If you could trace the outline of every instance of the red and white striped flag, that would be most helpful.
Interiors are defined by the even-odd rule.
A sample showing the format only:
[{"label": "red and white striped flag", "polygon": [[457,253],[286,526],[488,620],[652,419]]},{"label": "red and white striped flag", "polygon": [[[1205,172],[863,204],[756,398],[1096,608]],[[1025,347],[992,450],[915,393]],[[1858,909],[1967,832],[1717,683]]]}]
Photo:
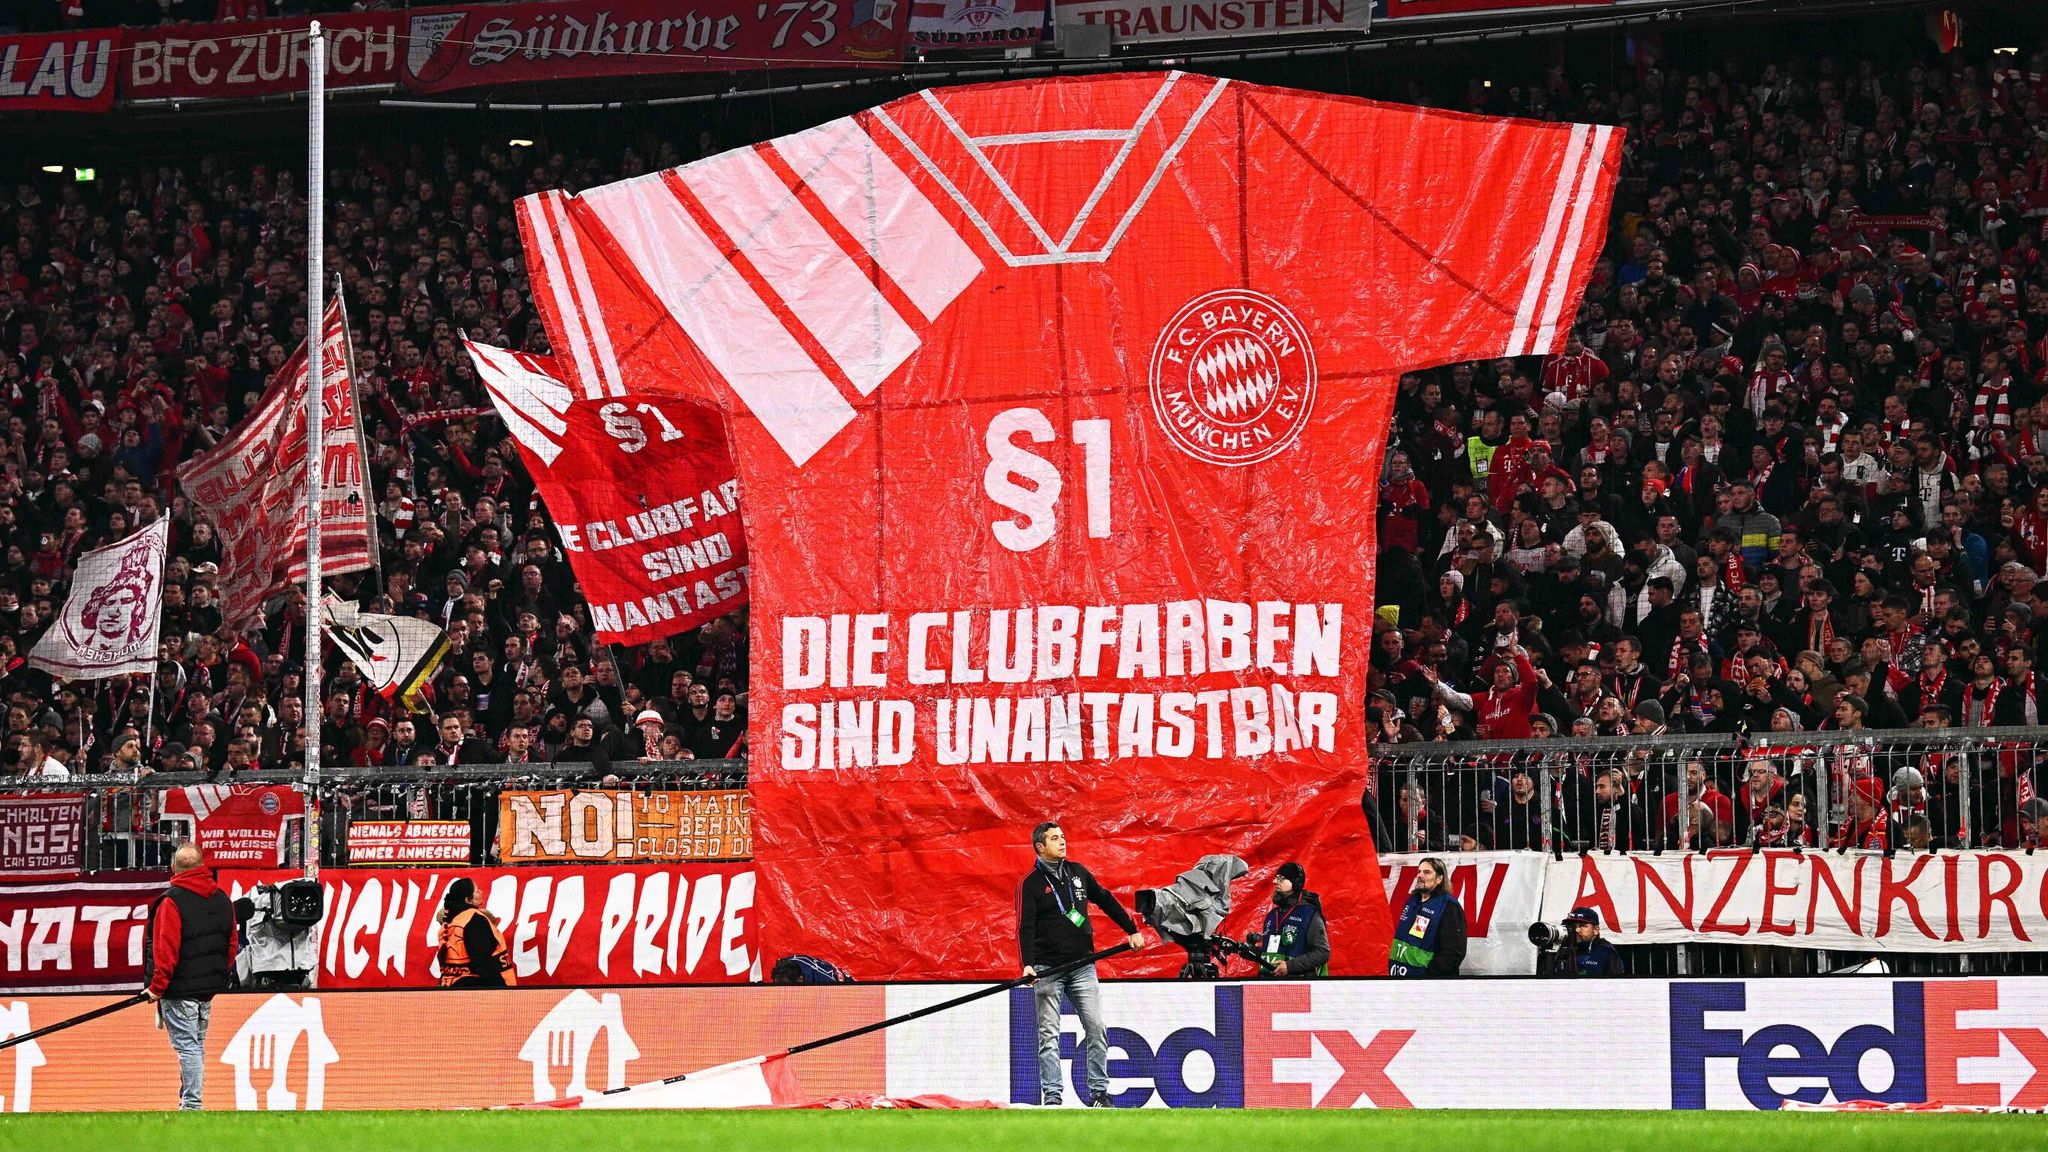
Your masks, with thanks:
[{"label": "red and white striped flag", "polygon": [[668,1109],[791,1108],[808,1103],[790,1065],[787,1051],[717,1065],[672,1081],[657,1081],[608,1092],[591,1092],[578,1096],[531,1104],[523,1107],[590,1109]]}]

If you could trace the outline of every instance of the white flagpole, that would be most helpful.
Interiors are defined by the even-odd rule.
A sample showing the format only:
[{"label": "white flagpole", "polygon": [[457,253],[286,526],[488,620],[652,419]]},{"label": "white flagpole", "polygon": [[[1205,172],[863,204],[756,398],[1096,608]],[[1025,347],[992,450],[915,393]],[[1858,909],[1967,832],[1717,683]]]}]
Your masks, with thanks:
[{"label": "white flagpole", "polygon": [[[149,709],[146,716],[142,750],[147,764],[154,759],[153,731],[154,711],[157,700],[159,669],[162,662],[162,637],[159,631],[158,649],[152,660],[148,675],[149,692],[148,697]],[[166,533],[163,557],[158,569],[159,603],[156,611],[161,622],[161,589],[168,583],[168,571],[171,554],[169,550],[169,537]],[[159,514],[160,518],[169,514],[167,510]]]},{"label": "white flagpole", "polygon": [[324,31],[318,21],[311,22],[307,44],[309,85],[307,198],[308,202],[308,390],[306,395],[308,444],[307,471],[307,568],[303,723],[305,727],[303,779],[307,815],[303,869],[306,878],[317,879],[320,853],[320,814],[319,810],[321,693],[321,530],[320,507],[323,491],[324,338],[327,295],[324,268],[324,112],[326,56]]}]

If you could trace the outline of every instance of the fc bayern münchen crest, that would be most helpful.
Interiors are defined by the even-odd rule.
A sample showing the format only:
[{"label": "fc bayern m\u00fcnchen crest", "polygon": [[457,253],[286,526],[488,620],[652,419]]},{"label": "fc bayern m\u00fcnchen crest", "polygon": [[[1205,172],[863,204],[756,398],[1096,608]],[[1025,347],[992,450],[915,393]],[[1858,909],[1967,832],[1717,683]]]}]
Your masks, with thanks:
[{"label": "fc bayern m\u00fcnchen crest", "polygon": [[1176,313],[1160,334],[1151,362],[1150,386],[1153,409],[1169,439],[1184,452],[1208,463],[1240,467],[1269,459],[1292,443],[1306,425],[1316,392],[1316,364],[1304,327],[1284,305],[1269,295],[1244,289],[1224,289],[1195,297]]}]

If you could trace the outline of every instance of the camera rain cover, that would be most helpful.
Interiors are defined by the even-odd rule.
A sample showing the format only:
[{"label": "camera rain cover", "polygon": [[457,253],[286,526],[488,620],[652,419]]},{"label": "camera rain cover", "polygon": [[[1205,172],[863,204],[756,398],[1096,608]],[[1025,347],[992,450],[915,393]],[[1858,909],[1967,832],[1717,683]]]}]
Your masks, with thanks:
[{"label": "camera rain cover", "polygon": [[[528,267],[551,344],[583,394],[623,371],[647,391],[715,402],[724,412],[747,513],[751,590],[750,765],[764,950],[827,957],[863,979],[1002,977],[1016,972],[1015,903],[1036,821],[1061,820],[1077,859],[1125,891],[1151,868],[1216,852],[1242,856],[1260,882],[1291,858],[1319,879],[1338,973],[1384,972],[1391,921],[1361,801],[1369,782],[1364,702],[1373,613],[1378,479],[1400,373],[1470,359],[1550,353],[1561,345],[1602,240],[1622,134],[1613,128],[1471,117],[1179,73],[1032,80],[922,92],[806,131],[577,194],[542,192],[519,203]],[[1116,974],[1170,974],[1179,958],[1163,948],[1114,962]]]},{"label": "camera rain cover", "polygon": [[1171,886],[1157,891],[1149,922],[1163,933],[1185,936],[1205,936],[1215,933],[1228,913],[1232,902],[1229,887],[1231,881],[1246,874],[1248,867],[1242,859],[1228,855],[1210,855],[1202,858],[1195,866],[1180,874]]}]

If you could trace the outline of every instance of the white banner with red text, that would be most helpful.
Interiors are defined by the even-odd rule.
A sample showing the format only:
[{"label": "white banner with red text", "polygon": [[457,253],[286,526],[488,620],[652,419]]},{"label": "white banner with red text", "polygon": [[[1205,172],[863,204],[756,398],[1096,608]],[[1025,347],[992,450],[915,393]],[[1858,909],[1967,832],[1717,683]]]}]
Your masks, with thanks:
[{"label": "white banner with red text", "polygon": [[909,21],[909,37],[919,50],[979,49],[1035,44],[1044,38],[1048,0],[912,0]]},{"label": "white banner with red text", "polygon": [[[449,884],[461,877],[472,879],[505,937],[520,986],[743,982],[761,977],[756,937],[755,874],[748,864],[674,866],[466,868],[392,870],[324,869],[320,877],[326,909],[319,942],[320,988],[431,988],[438,983],[439,910]],[[221,884],[236,897],[255,885],[297,878],[297,871],[222,871]]]},{"label": "white banner with red text", "polygon": [[1579,905],[1598,910],[1606,936],[1615,943],[1719,942],[1878,952],[1983,952],[2048,950],[2048,854],[1986,850],[1924,854],[1839,853],[1739,850],[1698,854],[1569,856],[1546,864],[1542,918],[1554,922]]},{"label": "white banner with red text", "polygon": [[1130,44],[1193,41],[1211,39],[1345,33],[1362,37],[1369,29],[1374,0],[1080,0],[1063,2],[1055,6],[1056,22],[1061,29],[1079,25],[1108,26],[1114,44]]}]

